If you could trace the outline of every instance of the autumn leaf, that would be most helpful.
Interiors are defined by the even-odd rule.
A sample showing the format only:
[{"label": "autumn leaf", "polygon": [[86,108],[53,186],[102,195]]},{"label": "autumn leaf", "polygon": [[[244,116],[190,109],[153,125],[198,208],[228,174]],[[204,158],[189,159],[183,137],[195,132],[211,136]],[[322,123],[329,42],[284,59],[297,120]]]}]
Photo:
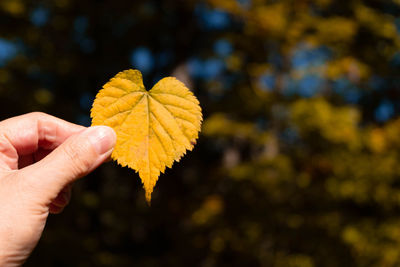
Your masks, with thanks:
[{"label": "autumn leaf", "polygon": [[173,77],[162,78],[149,92],[145,89],[140,71],[136,70],[127,70],[119,73],[107,83],[103,87],[98,93],[91,109],[92,125],[104,125],[112,127],[117,135],[117,141],[111,157],[121,165],[130,167],[138,172],[143,184],[146,194],[146,199],[150,204],[151,194],[160,174],[164,172],[166,167],[171,168],[174,161],[178,161],[188,150],[192,150],[201,127],[202,115],[198,100],[184,84]]}]

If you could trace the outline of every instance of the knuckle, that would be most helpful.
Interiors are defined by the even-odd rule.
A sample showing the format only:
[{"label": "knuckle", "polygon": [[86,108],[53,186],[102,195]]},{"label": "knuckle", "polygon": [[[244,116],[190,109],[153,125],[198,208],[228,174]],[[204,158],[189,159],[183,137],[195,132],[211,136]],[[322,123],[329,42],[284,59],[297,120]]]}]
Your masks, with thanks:
[{"label": "knuckle", "polygon": [[46,116],[47,114],[43,112],[37,111],[33,111],[35,112],[31,112],[27,114],[29,116],[41,118]]}]

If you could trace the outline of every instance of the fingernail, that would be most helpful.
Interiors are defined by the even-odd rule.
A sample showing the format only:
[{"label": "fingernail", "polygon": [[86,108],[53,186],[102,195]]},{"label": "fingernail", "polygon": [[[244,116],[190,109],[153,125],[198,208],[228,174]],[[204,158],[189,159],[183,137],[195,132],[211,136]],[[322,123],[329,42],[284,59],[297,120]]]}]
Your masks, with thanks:
[{"label": "fingernail", "polygon": [[111,150],[114,146],[116,142],[116,135],[113,129],[109,127],[105,126],[93,126],[88,129],[88,136],[89,140],[92,144],[98,154],[101,155]]}]

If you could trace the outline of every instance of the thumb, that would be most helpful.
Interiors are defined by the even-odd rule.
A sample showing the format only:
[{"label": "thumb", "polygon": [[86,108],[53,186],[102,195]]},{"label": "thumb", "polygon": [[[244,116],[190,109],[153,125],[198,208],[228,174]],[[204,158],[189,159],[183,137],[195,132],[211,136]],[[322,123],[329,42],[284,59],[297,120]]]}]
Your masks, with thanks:
[{"label": "thumb", "polygon": [[63,143],[42,160],[30,166],[20,170],[26,184],[35,192],[47,203],[51,202],[63,188],[75,180],[84,176],[96,168],[102,163],[109,158],[116,141],[116,133],[109,127],[103,126],[90,127],[78,134],[72,136]]}]

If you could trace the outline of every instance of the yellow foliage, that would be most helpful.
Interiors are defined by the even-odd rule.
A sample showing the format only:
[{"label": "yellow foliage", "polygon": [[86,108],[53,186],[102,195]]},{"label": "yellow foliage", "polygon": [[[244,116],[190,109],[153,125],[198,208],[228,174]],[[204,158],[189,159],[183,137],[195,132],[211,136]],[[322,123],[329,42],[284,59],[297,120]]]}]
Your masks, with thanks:
[{"label": "yellow foliage", "polygon": [[310,20],[311,20],[310,16],[307,14],[300,13],[299,15],[298,13],[298,18],[296,19],[296,23],[293,23],[288,27],[285,35],[287,39],[291,45],[288,45],[285,50],[289,50],[290,51],[296,44],[299,39],[303,38],[303,34],[307,28]]},{"label": "yellow foliage", "polygon": [[0,83],[5,83],[10,80],[10,76],[11,76],[9,72],[10,71],[8,71],[5,69],[0,69]]},{"label": "yellow foliage", "polygon": [[225,61],[226,61],[227,70],[228,69],[232,71],[238,71],[242,67],[243,61],[242,56],[235,54],[228,56]]},{"label": "yellow foliage", "polygon": [[[366,221],[353,225],[346,226],[342,232],[342,239],[351,247],[352,251],[355,255],[381,256],[379,260],[374,266],[398,266],[400,261],[399,244],[400,246],[399,237],[399,232],[398,228],[399,222],[396,218],[396,220],[391,220],[381,224],[374,224]],[[370,266],[367,256],[361,266]],[[387,243],[383,245],[381,241],[386,241]]]},{"label": "yellow foliage", "polygon": [[209,2],[211,5],[218,6],[218,7],[228,11],[231,12],[235,12],[233,13],[239,12],[241,11],[239,3],[237,1],[227,0],[209,0]]},{"label": "yellow foliage", "polygon": [[359,232],[358,230],[353,227],[347,227],[343,230],[342,234],[342,238],[345,242],[353,244],[361,244],[365,243],[363,239],[363,237]]},{"label": "yellow foliage", "polygon": [[292,112],[292,121],[298,126],[301,133],[316,131],[320,133],[321,136],[334,143],[343,143],[348,144],[350,147],[359,146],[357,123],[358,125],[360,115],[357,109],[349,107],[333,107],[325,100],[321,98],[307,100],[303,99],[299,100],[294,103],[291,110]]},{"label": "yellow foliage", "polygon": [[357,30],[357,24],[353,21],[349,19],[341,17],[332,17],[334,18],[320,19],[319,18],[318,23],[314,24],[316,28],[319,37],[318,39],[324,43],[329,42],[340,42],[347,41],[351,40],[354,36]]},{"label": "yellow foliage", "polygon": [[16,16],[18,16],[24,13],[25,11],[25,7],[22,1],[20,0],[4,0],[0,1],[0,9],[1,9],[10,14]]},{"label": "yellow foliage", "polygon": [[123,166],[127,166],[138,171],[146,192],[146,200],[150,202],[153,189],[160,173],[165,171],[165,167],[171,167],[174,161],[178,161],[188,150],[192,150],[201,127],[202,115],[198,100],[181,82],[170,76],[159,81],[150,91],[146,91],[142,81],[142,74],[137,70],[127,70],[119,73],[107,83],[103,87],[97,95],[91,111],[92,125],[104,125],[112,127],[117,135],[117,142],[111,157]]},{"label": "yellow foliage", "polygon": [[385,132],[381,129],[377,128],[370,131],[369,136],[369,140],[368,144],[371,150],[376,153],[379,153],[384,151],[386,147],[386,141]]},{"label": "yellow foliage", "polygon": [[357,82],[361,79],[368,77],[370,72],[368,66],[359,61],[352,57],[345,57],[336,60],[330,61],[326,69],[326,74],[328,78],[332,79],[336,79],[340,77],[345,75],[353,81]]},{"label": "yellow foliage", "polygon": [[223,114],[217,113],[207,119],[203,127],[204,134],[211,136],[231,136],[233,135],[237,137],[248,138],[255,133],[254,125],[251,123],[244,123],[236,122],[228,118]]},{"label": "yellow foliage", "polygon": [[388,15],[383,15],[378,13],[374,10],[363,5],[358,5],[355,10],[357,18],[363,26],[367,27],[377,34],[383,37],[388,38],[398,38],[396,27],[394,22],[394,18]]},{"label": "yellow foliage", "polygon": [[223,203],[222,198],[216,195],[212,195],[212,196],[207,197],[202,205],[198,210],[193,213],[192,218],[193,222],[200,225],[207,223],[210,220],[219,214],[223,211]]},{"label": "yellow foliage", "polygon": [[400,137],[399,139],[400,133],[400,119],[397,119],[387,124],[384,128],[385,135],[388,146],[395,148],[399,148],[400,146]]},{"label": "yellow foliage", "polygon": [[253,18],[255,23],[264,30],[273,34],[278,34],[283,33],[287,25],[287,12],[288,10],[285,5],[279,3],[276,4],[260,7],[254,12],[254,16]]},{"label": "yellow foliage", "polygon": [[274,266],[281,267],[311,267],[315,266],[311,257],[306,255],[298,254],[289,254],[289,255],[281,253],[278,253],[275,257],[275,262]]},{"label": "yellow foliage", "polygon": [[50,104],[53,100],[53,95],[49,90],[42,88],[44,89],[40,89],[36,91],[35,90],[34,97],[35,99],[39,104],[46,105]]}]

